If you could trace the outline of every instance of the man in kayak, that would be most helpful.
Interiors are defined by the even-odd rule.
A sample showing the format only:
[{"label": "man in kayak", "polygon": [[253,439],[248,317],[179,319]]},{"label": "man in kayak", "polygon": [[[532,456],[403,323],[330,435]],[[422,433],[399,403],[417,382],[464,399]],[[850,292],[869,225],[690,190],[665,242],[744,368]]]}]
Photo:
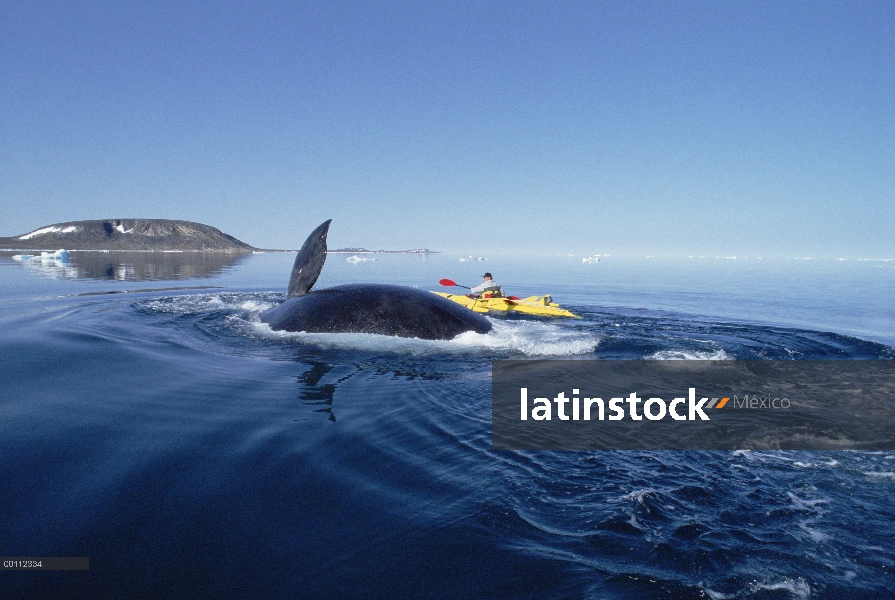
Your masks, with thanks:
[{"label": "man in kayak", "polygon": [[470,294],[479,295],[486,297],[498,297],[502,296],[502,293],[500,285],[492,279],[492,275],[490,272],[486,272],[483,276],[483,281],[480,285],[470,288]]}]

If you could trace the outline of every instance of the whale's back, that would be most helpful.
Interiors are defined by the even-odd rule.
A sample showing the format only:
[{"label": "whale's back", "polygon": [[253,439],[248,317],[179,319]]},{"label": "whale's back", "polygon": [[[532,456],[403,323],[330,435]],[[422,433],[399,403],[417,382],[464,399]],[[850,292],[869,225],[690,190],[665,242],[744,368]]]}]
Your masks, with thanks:
[{"label": "whale's back", "polygon": [[349,284],[315,291],[291,298],[279,306],[262,313],[261,320],[276,330],[319,333],[368,333],[425,339],[451,339],[466,331],[486,333],[493,327],[488,319],[440,296],[414,288],[383,284]]}]

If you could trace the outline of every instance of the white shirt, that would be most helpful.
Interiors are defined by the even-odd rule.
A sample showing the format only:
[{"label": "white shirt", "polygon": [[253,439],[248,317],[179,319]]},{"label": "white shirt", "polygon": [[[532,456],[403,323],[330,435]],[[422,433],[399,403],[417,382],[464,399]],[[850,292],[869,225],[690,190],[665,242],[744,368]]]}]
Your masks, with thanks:
[{"label": "white shirt", "polygon": [[500,291],[500,285],[492,279],[487,279],[481,284],[470,289],[470,293],[482,293],[489,290],[495,290]]}]

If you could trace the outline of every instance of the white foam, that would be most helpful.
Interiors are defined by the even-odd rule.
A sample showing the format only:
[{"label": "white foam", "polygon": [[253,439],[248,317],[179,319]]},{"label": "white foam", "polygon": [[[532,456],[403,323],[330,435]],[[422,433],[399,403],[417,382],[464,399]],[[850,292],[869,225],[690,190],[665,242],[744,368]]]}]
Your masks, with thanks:
[{"label": "white foam", "polygon": [[736,597],[734,595],[726,594],[712,590],[706,587],[705,587],[704,583],[699,583],[701,588],[708,596],[712,600],[726,600],[731,599]]},{"label": "white foam", "polygon": [[829,502],[827,499],[816,499],[810,500],[801,498],[789,491],[787,494],[791,501],[793,506],[797,510],[799,510],[818,513],[819,514],[823,512],[818,506]]},{"label": "white foam", "polygon": [[734,360],[722,349],[710,352],[706,351],[674,350],[667,350],[659,351],[645,358],[657,360]]},{"label": "white foam", "polygon": [[199,295],[187,295],[161,298],[145,302],[141,305],[151,310],[159,312],[178,314],[194,314],[220,310],[224,308],[239,309],[241,304],[248,301],[240,299],[233,295],[217,294],[201,294]]},{"label": "white foam", "polygon": [[513,351],[532,356],[569,356],[593,352],[599,342],[598,338],[565,331],[548,324],[526,322],[508,323],[495,322],[492,332],[485,334],[465,332],[450,340],[430,340],[364,333],[318,333],[274,331],[266,324],[254,319],[251,324],[257,333],[266,336],[296,340],[327,348],[346,348],[414,354],[420,354],[480,351]]},{"label": "white foam", "polygon": [[812,529],[809,525],[814,523],[804,522],[800,522],[798,526],[803,531],[808,534],[812,541],[818,543],[822,542],[828,537],[823,533],[816,529]]},{"label": "white foam", "polygon": [[737,450],[732,452],[732,456],[741,456],[750,461],[767,462],[785,462],[792,463],[796,460],[780,453],[772,452],[763,452],[751,450]]},{"label": "white foam", "polygon": [[656,494],[657,493],[656,489],[648,488],[647,489],[637,490],[631,492],[621,497],[620,500],[629,500],[627,501],[635,500],[642,505],[645,497],[652,494]]},{"label": "white foam", "polygon": [[258,295],[219,293],[168,297],[147,301],[141,305],[152,311],[180,314],[196,314],[224,310],[234,310],[233,320],[241,322],[240,327],[249,334],[280,339],[294,339],[298,342],[321,346],[416,354],[487,352],[516,352],[531,356],[572,356],[592,353],[600,342],[599,336],[581,331],[569,330],[548,322],[532,321],[510,321],[491,319],[493,330],[487,334],[465,332],[450,340],[429,340],[363,333],[318,333],[274,331],[266,324],[260,322],[260,313],[279,304]]},{"label": "white foam", "polygon": [[635,528],[641,531],[646,531],[646,530],[639,522],[636,517],[636,515],[631,515],[630,519],[626,522],[631,525]]},{"label": "white foam", "polygon": [[248,300],[239,305],[239,308],[250,311],[255,312],[262,312],[271,308],[276,304],[260,301]]},{"label": "white foam", "polygon": [[799,461],[794,462],[793,466],[801,468],[816,468],[820,466],[824,466],[831,467],[837,466],[841,463],[835,460],[831,459],[828,461],[823,461],[816,463],[812,463],[810,462],[806,463]]},{"label": "white foam", "polygon": [[251,324],[255,333],[267,337],[291,340],[324,348],[345,348],[418,355],[441,351],[450,350],[450,341],[432,340],[427,340],[375,334],[357,333],[319,333],[276,331],[270,328],[268,324],[253,320]]},{"label": "white foam", "polygon": [[895,472],[863,472],[863,474],[870,477],[883,478],[895,478]]},{"label": "white foam", "polygon": [[531,356],[572,356],[592,353],[599,344],[599,337],[591,334],[584,334],[579,331],[571,331],[550,323],[527,321],[504,321],[492,319],[493,330],[490,334],[482,335],[467,331],[450,341],[461,347],[513,351],[518,351]]},{"label": "white foam", "polygon": [[796,580],[788,579],[776,583],[762,584],[755,583],[752,587],[753,591],[757,591],[768,590],[768,591],[781,590],[787,591],[797,598],[808,598],[811,593],[811,588],[804,579],[800,577]]},{"label": "white foam", "polygon": [[53,226],[49,226],[19,237],[20,240],[27,240],[37,236],[49,233],[70,233],[77,230],[77,226],[70,226],[65,228],[61,228]]}]

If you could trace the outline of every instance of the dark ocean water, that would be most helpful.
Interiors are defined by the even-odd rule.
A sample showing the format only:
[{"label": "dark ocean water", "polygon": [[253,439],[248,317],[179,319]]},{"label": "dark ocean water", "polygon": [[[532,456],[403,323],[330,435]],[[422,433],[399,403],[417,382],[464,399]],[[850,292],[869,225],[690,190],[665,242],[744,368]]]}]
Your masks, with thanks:
[{"label": "dark ocean water", "polygon": [[[895,315],[889,305],[895,272],[870,265],[743,267],[683,265],[678,279],[666,268],[631,264],[624,274],[613,263],[528,266],[510,259],[485,263],[516,294],[547,292],[584,320],[495,319],[495,333],[436,343],[365,335],[277,334],[258,322],[258,312],[283,300],[291,255],[261,255],[238,261],[101,257],[74,254],[67,265],[0,258],[0,415],[0,542],[3,556],[90,556],[88,572],[4,572],[2,597],[189,598],[757,598],[895,598],[895,452],[497,452],[490,448],[490,371],[494,359],[538,357],[578,359],[895,359]],[[449,257],[387,257],[353,266],[331,256],[318,286],[354,281],[379,281],[423,286],[445,275],[475,283],[471,266]]]}]

